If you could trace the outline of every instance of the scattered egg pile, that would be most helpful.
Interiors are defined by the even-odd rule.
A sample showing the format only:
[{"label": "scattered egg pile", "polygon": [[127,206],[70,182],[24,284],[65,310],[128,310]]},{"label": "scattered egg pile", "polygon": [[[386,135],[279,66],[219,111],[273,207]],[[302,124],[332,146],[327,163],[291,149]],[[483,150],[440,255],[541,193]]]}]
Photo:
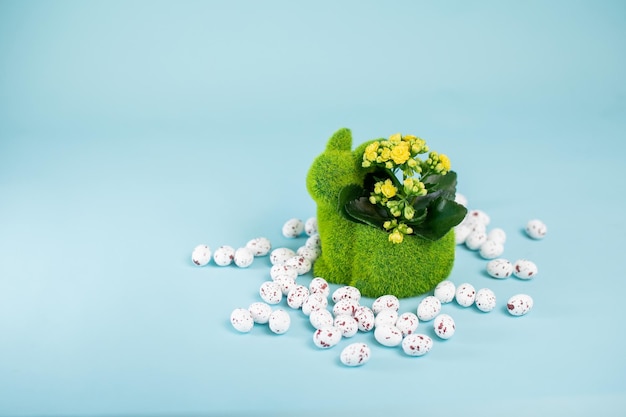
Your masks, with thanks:
[{"label": "scattered egg pile", "polygon": [[[338,345],[345,338],[350,338],[359,333],[372,333],[375,341],[385,347],[400,347],[407,356],[423,356],[433,348],[433,338],[417,331],[421,323],[430,323],[434,335],[441,339],[450,339],[456,332],[455,320],[448,314],[442,313],[442,306],[453,301],[465,308],[473,306],[487,314],[497,306],[495,292],[488,288],[477,289],[469,283],[455,284],[447,279],[437,285],[432,294],[424,297],[413,311],[400,313],[400,300],[392,294],[380,296],[369,305],[362,304],[360,291],[354,286],[341,286],[332,292],[329,284],[323,277],[313,277],[307,286],[298,282],[298,277],[307,274],[322,250],[315,217],[304,222],[296,217],[283,223],[282,234],[288,238],[298,238],[304,233],[308,235],[304,245],[295,250],[285,247],[273,249],[269,239],[262,237],[252,239],[243,247],[236,249],[225,245],[220,247],[212,254],[209,246],[202,244],[193,249],[191,258],[194,265],[203,266],[209,264],[212,258],[217,267],[233,264],[244,269],[252,264],[255,257],[268,256],[271,264],[269,279],[261,283],[259,290],[260,301],[252,303],[248,308],[236,308],[231,312],[230,321],[234,329],[243,333],[250,332],[255,324],[267,325],[274,334],[283,334],[290,329],[291,319],[288,309],[277,307],[284,299],[289,308],[307,316],[312,328],[312,343],[320,349],[328,349]],[[513,276],[523,280],[533,279],[537,274],[538,268],[531,260],[519,259],[513,263],[502,257],[507,234],[500,228],[487,229],[491,218],[482,210],[470,210],[462,223],[455,227],[456,243],[478,253],[488,261],[486,271],[492,278],[503,279]],[[346,346],[338,356],[345,366],[359,366],[368,362],[371,356],[371,348],[364,342],[355,342]],[[518,294],[507,299],[507,311],[513,316],[523,316],[533,308],[533,300],[528,294]],[[530,220],[525,229],[531,239],[541,239],[546,235],[547,227],[539,220]],[[457,193],[457,202],[467,205],[467,198]]]}]

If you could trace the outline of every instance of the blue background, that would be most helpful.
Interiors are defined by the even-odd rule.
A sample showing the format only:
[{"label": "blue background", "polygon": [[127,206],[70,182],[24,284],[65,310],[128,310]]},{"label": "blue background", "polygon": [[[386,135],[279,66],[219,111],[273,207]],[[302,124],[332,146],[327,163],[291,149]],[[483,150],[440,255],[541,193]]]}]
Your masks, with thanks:
[{"label": "blue background", "polygon": [[[0,416],[67,415],[346,415],[508,415],[622,416],[626,407],[626,370],[623,305],[626,288],[624,277],[623,157],[626,128],[626,3],[619,1],[374,2],[116,1],[1,1],[0,6]],[[330,350],[318,350],[311,341],[312,329],[304,315],[291,309],[292,328],[278,337],[262,326],[240,335],[229,324],[230,311],[259,300],[258,287],[269,278],[269,259],[258,257],[249,269],[193,266],[189,254],[196,244],[243,246],[249,239],[264,235],[276,246],[298,247],[305,241],[282,238],[281,225],[290,218],[316,215],[304,183],[309,166],[336,128],[351,127],[355,144],[397,132],[419,134],[435,149],[449,154],[471,208],[484,210],[509,234],[504,258],[535,260],[540,274],[532,281],[490,279],[484,272],[486,261],[460,246],[451,279],[495,290],[499,308],[487,314],[450,303],[442,309],[457,321],[457,334],[448,341],[437,340],[430,354],[416,359],[377,344],[371,334],[360,334]],[[352,341],[365,341],[373,348],[370,363],[357,369],[339,364],[339,350]],[[532,295],[536,305],[529,315],[514,319],[503,310],[506,298],[520,291]],[[541,218],[550,228],[545,241],[531,241],[520,231],[530,218]],[[401,311],[414,311],[421,297],[402,300]],[[427,322],[420,329],[432,335]]]}]

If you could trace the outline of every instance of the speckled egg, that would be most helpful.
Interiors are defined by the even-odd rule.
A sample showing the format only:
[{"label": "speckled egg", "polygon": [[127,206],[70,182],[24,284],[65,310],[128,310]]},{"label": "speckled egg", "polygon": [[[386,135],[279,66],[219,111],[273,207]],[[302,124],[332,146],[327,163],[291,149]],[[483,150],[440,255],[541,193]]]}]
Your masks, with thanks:
[{"label": "speckled egg", "polygon": [[295,255],[286,260],[283,264],[295,268],[298,274],[299,275],[303,275],[310,271],[312,266],[311,262],[305,257],[300,255]]},{"label": "speckled egg", "polygon": [[456,245],[459,245],[464,244],[467,238],[473,230],[472,229],[469,224],[460,223],[460,224],[454,227],[454,231],[455,241]]},{"label": "speckled egg", "polygon": [[487,241],[487,236],[485,232],[481,230],[473,230],[467,237],[465,241],[465,245],[468,249],[473,250],[479,250],[482,245]]},{"label": "speckled egg", "polygon": [[305,246],[314,249],[320,249],[321,247],[321,239],[319,234],[317,233],[313,233],[305,242]]},{"label": "speckled egg", "polygon": [[429,352],[432,348],[433,344],[433,340],[429,336],[422,334],[408,334],[402,341],[402,348],[405,354],[412,356],[422,356]]},{"label": "speckled egg", "polygon": [[330,294],[330,287],[328,283],[324,278],[320,277],[316,277],[311,280],[309,285],[309,289],[310,293],[319,294],[327,299]]},{"label": "speckled egg", "polygon": [[352,367],[359,366],[363,365],[369,361],[371,355],[371,351],[367,344],[358,342],[357,343],[353,343],[345,347],[342,351],[340,355],[340,360],[344,365]]},{"label": "speckled egg", "polygon": [[476,295],[475,289],[471,284],[467,283],[463,283],[457,287],[455,297],[458,304],[463,307],[469,307],[474,303],[475,299],[475,293]]},{"label": "speckled egg", "polygon": [[233,262],[235,254],[235,250],[233,247],[226,245],[222,245],[214,251],[213,257],[215,264],[219,266],[228,266]]},{"label": "speckled egg", "polygon": [[297,271],[294,267],[281,264],[275,264],[270,269],[270,276],[274,281],[278,277],[283,276],[287,276],[295,280],[298,275]]},{"label": "speckled egg", "polygon": [[355,312],[354,317],[358,324],[359,330],[363,332],[367,332],[371,331],[374,327],[375,323],[375,316],[373,311],[369,307],[365,306],[359,306]]},{"label": "speckled egg", "polygon": [[512,274],[513,270],[513,264],[506,259],[500,258],[489,261],[486,266],[486,270],[489,275],[494,278],[503,279],[508,277]]},{"label": "speckled egg", "polygon": [[284,247],[280,247],[275,249],[270,252],[269,258],[272,265],[281,264],[290,258],[296,255],[295,251],[289,248]]},{"label": "speckled egg", "polygon": [[332,311],[335,316],[343,314],[347,314],[353,316],[356,310],[359,306],[359,301],[350,298],[346,298],[340,300],[334,304]]},{"label": "speckled egg", "polygon": [[306,235],[311,236],[319,231],[318,230],[318,225],[317,218],[315,217],[310,217],[305,221],[304,226],[304,230],[306,234]]},{"label": "speckled egg", "polygon": [[358,332],[359,328],[357,320],[351,315],[341,314],[342,315],[337,315],[334,319],[333,325],[341,330],[343,337],[352,337]]},{"label": "speckled egg", "polygon": [[278,334],[282,334],[288,331],[290,327],[291,321],[290,316],[288,312],[282,309],[277,309],[272,312],[269,318],[268,322],[270,330],[274,333]]},{"label": "speckled egg", "polygon": [[289,291],[287,295],[287,302],[288,306],[294,309],[298,309],[302,307],[303,302],[308,298],[310,293],[308,288],[306,286],[297,284],[296,286],[292,287]]},{"label": "speckled egg", "polygon": [[304,224],[302,220],[295,218],[287,220],[284,224],[282,228],[282,233],[284,237],[291,238],[295,238],[301,235],[304,229]]},{"label": "speckled egg", "polygon": [[252,316],[249,310],[242,308],[235,308],[231,313],[230,317],[230,321],[233,327],[238,331],[244,333],[250,332],[254,325],[254,321]]},{"label": "speckled egg", "polygon": [[305,246],[300,246],[296,251],[297,256],[302,256],[309,260],[312,263],[316,261],[319,256],[320,256],[321,252],[319,248],[312,248]]},{"label": "speckled egg", "polygon": [[481,210],[475,209],[473,210],[469,210],[466,215],[464,221],[470,223],[474,222],[477,223],[484,224],[485,226],[489,224],[491,219],[489,215],[485,212]]},{"label": "speckled egg", "polygon": [[321,294],[312,293],[305,299],[301,307],[303,313],[308,316],[313,311],[321,309],[325,309],[328,305],[328,300],[320,295]]},{"label": "speckled egg", "polygon": [[320,328],[333,326],[334,322],[333,316],[329,310],[325,309],[320,309],[311,312],[309,316],[309,320],[312,326],[316,329],[320,329]]},{"label": "speckled egg", "polygon": [[547,227],[542,221],[537,219],[529,220],[525,226],[525,230],[528,236],[534,239],[543,239],[547,233]]},{"label": "speckled egg", "polygon": [[433,296],[428,296],[421,300],[417,308],[417,316],[420,321],[430,321],[440,313],[441,309],[441,301],[437,297]]},{"label": "speckled egg", "polygon": [[246,244],[245,247],[249,249],[253,254],[253,255],[258,257],[267,255],[271,249],[271,244],[270,240],[264,237],[260,237],[249,240]]},{"label": "speckled egg", "polygon": [[340,342],[342,337],[342,333],[340,329],[334,326],[327,326],[316,330],[313,335],[313,341],[316,346],[325,349],[330,348],[336,345]]},{"label": "speckled egg", "polygon": [[274,281],[266,281],[261,284],[259,291],[261,298],[267,303],[273,305],[277,304],[281,301],[283,296],[282,289],[280,285]]},{"label": "speckled egg", "polygon": [[375,319],[374,323],[375,327],[386,326],[395,326],[398,319],[398,311],[392,308],[384,308],[375,315]]},{"label": "speckled egg", "polygon": [[283,294],[284,295],[288,295],[289,291],[294,287],[297,285],[296,280],[292,277],[288,275],[278,275],[273,281],[279,285]]},{"label": "speckled egg", "polygon": [[487,239],[493,241],[497,242],[503,245],[506,243],[506,232],[501,228],[494,228],[487,233]]},{"label": "speckled egg", "polygon": [[267,323],[272,312],[272,308],[269,304],[262,302],[253,302],[248,308],[249,311],[255,323],[262,324]]},{"label": "speckled egg", "polygon": [[513,274],[518,278],[527,280],[535,277],[538,273],[538,269],[535,263],[529,260],[521,259],[516,261],[513,265]]},{"label": "speckled egg", "polygon": [[378,314],[382,309],[389,308],[393,309],[397,311],[399,310],[400,303],[398,298],[394,295],[387,294],[389,295],[383,295],[375,299],[372,305],[372,310],[374,314]]},{"label": "speckled egg", "polygon": [[392,325],[384,325],[375,327],[374,332],[374,336],[377,342],[384,346],[392,347],[400,345],[403,339],[403,335],[401,331],[396,327]]},{"label": "speckled egg", "polygon": [[509,298],[507,302],[507,310],[511,315],[516,316],[522,316],[528,313],[533,307],[533,301],[532,297],[526,294],[518,294]]},{"label": "speckled egg", "polygon": [[435,288],[434,292],[434,296],[439,299],[441,303],[445,304],[450,302],[454,299],[455,295],[456,287],[453,282],[448,280],[444,280],[438,284]]},{"label": "speckled egg", "polygon": [[496,241],[487,239],[484,243],[480,246],[479,251],[480,256],[485,259],[493,259],[499,257],[504,251],[504,245]]},{"label": "speckled egg", "polygon": [[411,334],[415,332],[419,325],[419,320],[416,314],[410,312],[406,312],[399,315],[395,325],[402,333],[405,336]]},{"label": "speckled egg", "polygon": [[234,262],[238,267],[243,268],[247,268],[253,263],[254,257],[253,253],[247,248],[243,247],[239,248],[235,251],[234,258]]},{"label": "speckled egg", "polygon": [[349,286],[343,286],[338,288],[333,292],[331,297],[333,302],[337,303],[339,301],[343,299],[351,299],[359,302],[361,298],[361,294],[357,287]]},{"label": "speckled egg", "polygon": [[476,307],[480,310],[484,312],[489,312],[493,310],[496,305],[496,295],[491,289],[487,288],[483,288],[476,291],[475,303]]},{"label": "speckled egg", "polygon": [[454,321],[452,317],[447,314],[441,314],[435,318],[433,322],[433,326],[435,333],[439,338],[443,339],[447,339],[451,338],[454,334],[456,329]]},{"label": "speckled egg", "polygon": [[202,244],[195,247],[192,252],[191,259],[194,264],[198,266],[205,266],[210,262],[212,253],[210,247]]}]

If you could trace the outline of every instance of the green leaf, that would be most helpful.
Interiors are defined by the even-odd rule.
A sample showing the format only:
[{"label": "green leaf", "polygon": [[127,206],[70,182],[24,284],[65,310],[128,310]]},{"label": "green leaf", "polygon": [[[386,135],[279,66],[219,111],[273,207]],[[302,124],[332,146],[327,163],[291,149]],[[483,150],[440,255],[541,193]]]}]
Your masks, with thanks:
[{"label": "green leaf", "polygon": [[422,181],[428,190],[430,194],[436,191],[440,191],[440,195],[449,200],[454,200],[456,192],[457,179],[457,175],[455,171],[450,171],[445,175],[430,175],[423,179]]},{"label": "green leaf", "polygon": [[467,209],[463,206],[451,200],[441,197],[438,198],[429,206],[425,220],[419,225],[414,228],[414,233],[430,240],[438,240],[451,230],[455,226],[461,222],[467,213]]},{"label": "green leaf", "polygon": [[354,219],[372,226],[382,228],[385,221],[389,220],[393,218],[384,207],[370,203],[368,197],[361,197],[359,198],[348,202],[344,207],[347,214]]}]

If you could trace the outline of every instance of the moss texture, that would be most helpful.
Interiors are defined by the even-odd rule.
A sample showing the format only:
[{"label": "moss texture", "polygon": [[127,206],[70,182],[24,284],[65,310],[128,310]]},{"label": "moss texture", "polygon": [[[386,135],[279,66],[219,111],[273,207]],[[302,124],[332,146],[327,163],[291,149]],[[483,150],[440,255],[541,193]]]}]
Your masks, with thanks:
[{"label": "moss texture", "polygon": [[374,298],[381,295],[392,294],[400,298],[412,297],[430,291],[450,274],[454,262],[455,246],[453,230],[439,240],[432,242],[417,236],[406,236],[402,244],[393,244],[388,241],[388,234],[382,230],[348,220],[341,215],[338,205],[338,196],[341,189],[348,184],[361,184],[368,171],[361,167],[363,149],[369,142],[361,145],[353,151],[351,132],[345,128],[337,131],[329,140],[325,151],[315,159],[308,173],[306,182],[308,191],[317,204],[317,219],[323,252],[314,265],[314,274],[336,284],[356,286],[364,296]]}]

